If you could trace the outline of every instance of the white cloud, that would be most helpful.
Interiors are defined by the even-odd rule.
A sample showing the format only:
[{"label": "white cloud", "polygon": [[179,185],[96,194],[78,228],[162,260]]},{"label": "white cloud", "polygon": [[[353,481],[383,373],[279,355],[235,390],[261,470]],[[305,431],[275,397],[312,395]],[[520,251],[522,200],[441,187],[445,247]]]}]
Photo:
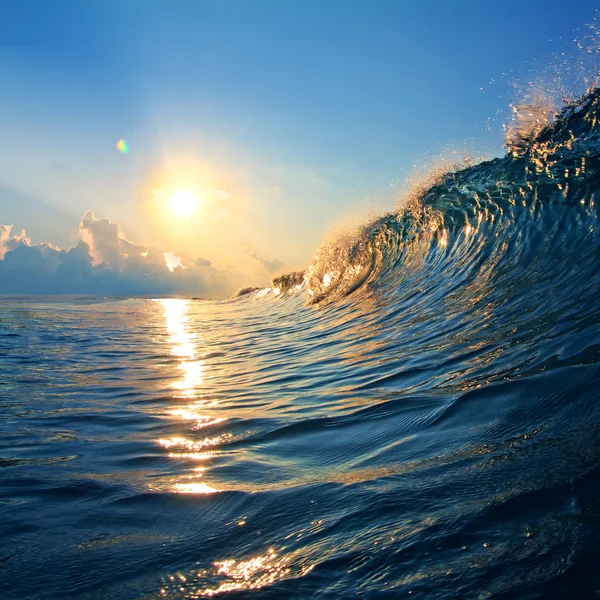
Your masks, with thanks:
[{"label": "white cloud", "polygon": [[126,239],[118,224],[108,219],[97,219],[91,211],[87,211],[82,217],[79,228],[81,239],[77,245],[64,251],[49,244],[32,245],[24,230],[17,234],[12,234],[12,226],[0,224],[0,293],[27,294],[82,294],[123,296],[172,294],[193,295],[214,298],[229,296],[240,284],[240,272],[217,268],[211,261],[180,252],[167,254],[172,260],[169,266],[162,250],[137,244]]},{"label": "white cloud", "polygon": [[7,251],[13,250],[20,245],[29,245],[31,240],[27,238],[25,230],[21,230],[20,234],[12,234],[13,225],[0,225],[0,259],[2,259]]}]

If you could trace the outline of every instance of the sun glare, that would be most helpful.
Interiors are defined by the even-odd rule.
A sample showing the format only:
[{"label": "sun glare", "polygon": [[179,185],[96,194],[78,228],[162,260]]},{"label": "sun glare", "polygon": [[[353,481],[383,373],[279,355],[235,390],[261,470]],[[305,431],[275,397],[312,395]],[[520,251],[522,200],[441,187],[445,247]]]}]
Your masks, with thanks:
[{"label": "sun glare", "polygon": [[197,196],[187,190],[179,190],[174,192],[170,198],[169,204],[172,212],[178,217],[182,218],[191,215],[197,207],[199,200]]}]

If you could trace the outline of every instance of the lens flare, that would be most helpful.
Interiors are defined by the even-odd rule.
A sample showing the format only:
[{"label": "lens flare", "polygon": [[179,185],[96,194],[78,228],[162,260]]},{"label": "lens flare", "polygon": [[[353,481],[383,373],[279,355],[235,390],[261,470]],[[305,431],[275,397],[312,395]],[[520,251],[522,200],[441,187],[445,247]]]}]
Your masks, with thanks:
[{"label": "lens flare", "polygon": [[120,139],[116,144],[116,148],[123,154],[128,154],[130,150],[130,148],[127,142],[123,139]]}]

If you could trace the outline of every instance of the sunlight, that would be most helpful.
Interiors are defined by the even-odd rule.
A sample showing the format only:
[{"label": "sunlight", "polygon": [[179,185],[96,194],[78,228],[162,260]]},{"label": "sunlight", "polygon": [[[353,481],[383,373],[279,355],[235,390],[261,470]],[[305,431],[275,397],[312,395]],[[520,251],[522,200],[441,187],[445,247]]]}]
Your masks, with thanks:
[{"label": "sunlight", "polygon": [[196,345],[197,335],[187,327],[187,312],[189,308],[189,301],[177,299],[165,299],[160,301],[165,309],[167,325],[171,347],[171,354],[180,358],[178,366],[183,376],[173,383],[172,387],[179,391],[180,397],[194,397],[203,380],[203,361],[198,359]]},{"label": "sunlight", "polygon": [[170,271],[172,271],[177,267],[182,266],[182,259],[173,252],[164,252],[164,256],[166,264]]},{"label": "sunlight", "polygon": [[196,482],[194,483],[177,483],[175,486],[175,491],[180,493],[189,494],[210,494],[220,491],[202,482],[198,483]]},{"label": "sunlight", "polygon": [[170,208],[174,215],[180,218],[190,216],[196,209],[199,203],[199,197],[185,189],[181,189],[174,192],[171,196],[169,202]]}]

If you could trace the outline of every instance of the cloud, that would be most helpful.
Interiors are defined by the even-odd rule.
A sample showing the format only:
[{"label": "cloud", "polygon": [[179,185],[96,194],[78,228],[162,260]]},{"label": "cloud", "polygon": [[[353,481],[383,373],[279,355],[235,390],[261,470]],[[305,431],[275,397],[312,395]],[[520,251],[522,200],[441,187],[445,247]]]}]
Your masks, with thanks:
[{"label": "cloud", "polygon": [[[122,252],[121,243],[128,243],[124,238],[118,224],[107,219],[97,219],[89,209],[83,216],[79,228],[81,234],[84,241],[88,244],[91,256],[93,257],[95,264],[99,264],[103,263],[112,268],[122,267],[122,260],[129,257],[128,252]],[[140,247],[138,253],[141,254],[145,250]]]},{"label": "cloud", "polygon": [[21,230],[20,234],[13,235],[12,232],[13,225],[0,225],[0,259],[2,259],[7,251],[13,250],[21,245],[30,245],[30,239],[27,238],[25,230]]},{"label": "cloud", "polygon": [[[120,229],[119,224],[108,219],[97,219],[91,211],[87,211],[82,217],[79,228],[81,240],[73,247],[63,250],[48,244],[32,245],[24,230],[17,234],[13,234],[11,225],[0,225],[0,293],[21,294],[85,294],[111,296],[165,295],[193,295],[212,298],[228,297],[240,284],[238,272],[219,268],[207,259],[195,257],[185,253],[166,253],[157,248],[140,245],[128,240]],[[178,257],[177,266],[167,264],[166,256],[170,258]]]},{"label": "cloud", "polygon": [[173,253],[165,253],[165,255],[171,254],[178,259],[178,263],[182,268],[187,268],[195,266],[200,267],[209,267],[213,265],[212,261],[208,259],[196,256],[192,253],[185,250],[181,250]]},{"label": "cloud", "polygon": [[277,258],[269,259],[262,254],[255,251],[250,251],[250,257],[256,260],[261,263],[263,267],[269,274],[273,274],[279,271],[284,267],[284,263]]},{"label": "cloud", "polygon": [[194,264],[197,266],[204,267],[208,267],[212,265],[212,263],[210,260],[203,258],[198,258],[194,260]]}]

